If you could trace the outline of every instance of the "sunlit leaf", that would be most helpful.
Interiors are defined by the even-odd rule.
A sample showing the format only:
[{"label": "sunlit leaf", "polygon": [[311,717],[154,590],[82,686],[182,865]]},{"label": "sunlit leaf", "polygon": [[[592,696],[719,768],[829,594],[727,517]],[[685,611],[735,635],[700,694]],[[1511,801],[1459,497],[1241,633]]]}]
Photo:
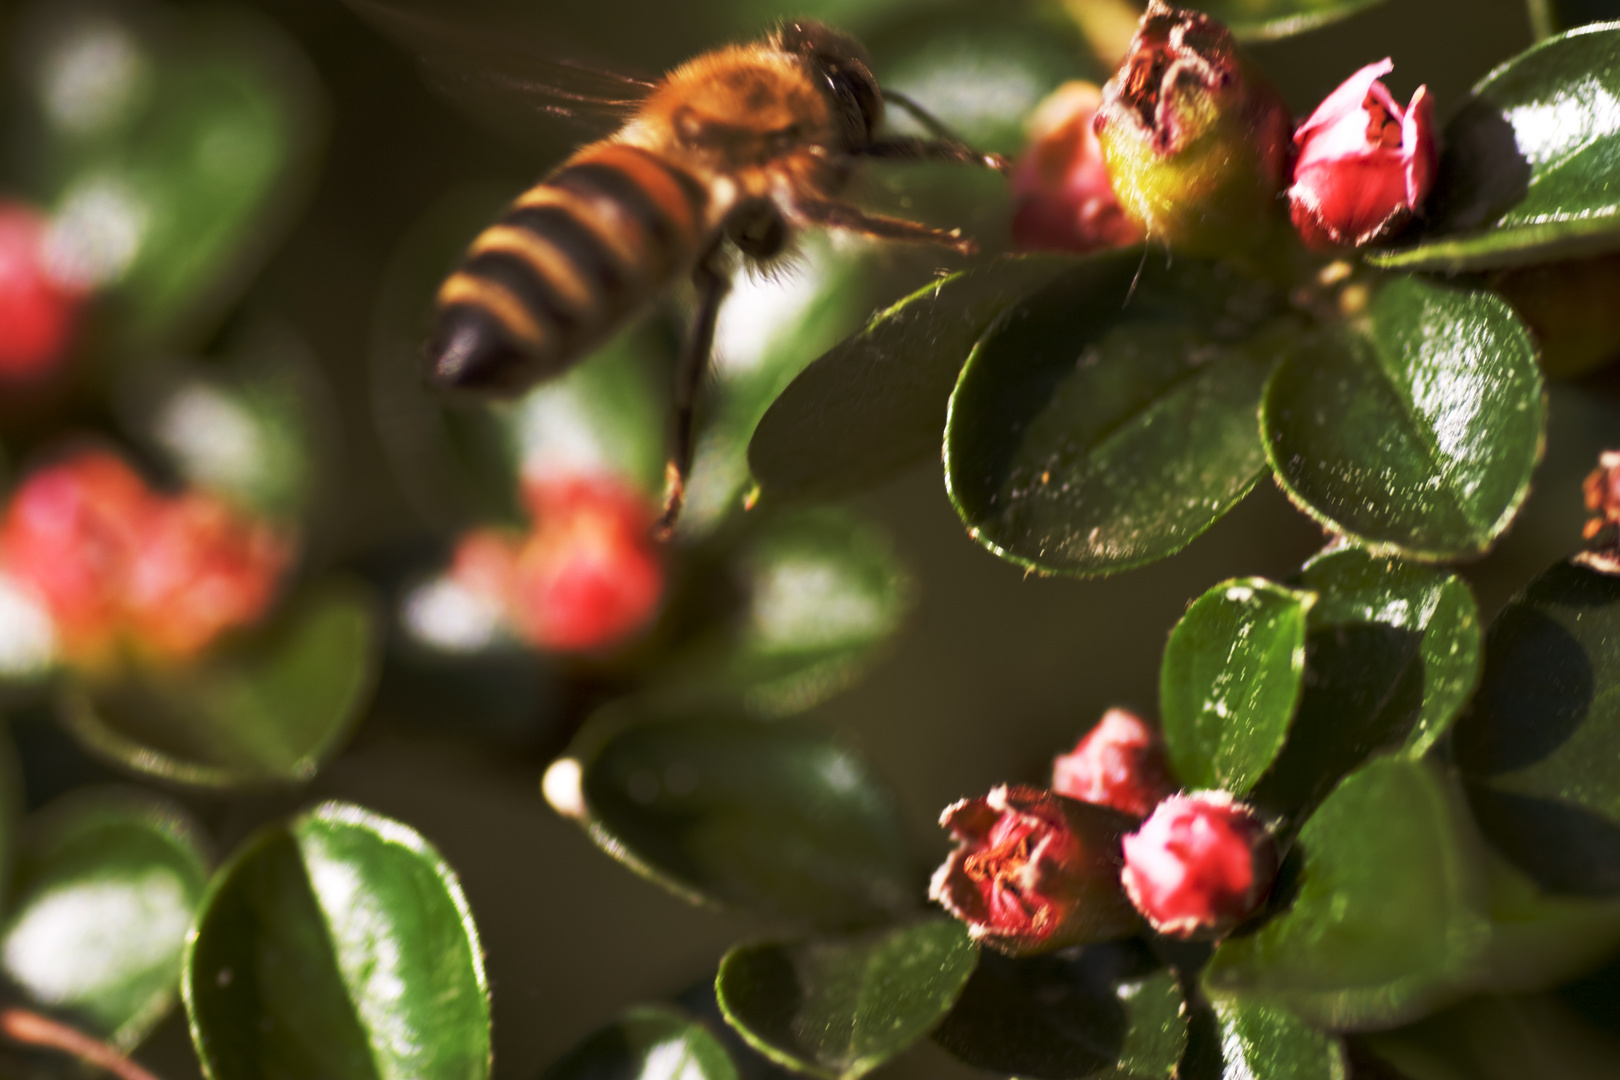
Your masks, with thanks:
[{"label": "sunlit leaf", "polygon": [[701,1024],[673,1009],[660,1006],[638,1006],[626,1011],[620,1018],[585,1037],[541,1074],[540,1080],[737,1080],[738,1072],[720,1041]]},{"label": "sunlit leaf", "polygon": [[376,623],[369,596],[348,585],[332,585],[312,593],[269,626],[228,649],[221,649],[192,666],[175,668],[132,667],[116,680],[70,681],[60,699],[58,713],[65,726],[86,748],[126,768],[168,780],[205,787],[259,786],[307,781],[341,745],[369,694],[375,671]]},{"label": "sunlit leaf", "polygon": [[211,882],[186,952],[182,986],[195,1046],[207,1074],[215,1080],[389,1080],[481,1080],[490,1070],[489,998],[476,928],[456,875],[427,841],[409,827],[351,804],[332,802],[260,831],[243,844]]},{"label": "sunlit leaf", "polygon": [[26,824],[0,946],[6,976],[41,1005],[83,1016],[116,1046],[126,1050],[139,1043],[177,1001],[183,944],[210,874],[196,828],[181,807],[152,795],[114,789],[78,792],[31,817]]},{"label": "sunlit leaf", "polygon": [[974,968],[978,953],[961,923],[953,919],[937,919],[860,936],[743,945],[730,951],[721,963],[716,985],[721,1009],[754,1048],[780,1063],[828,1080],[855,1080],[925,1036],[949,1012]]},{"label": "sunlit leaf", "polygon": [[[1343,1041],[1335,1035],[1306,1023],[1283,1008],[1233,999],[1215,1002],[1213,1010],[1222,1066],[1219,1077],[1228,1080],[1349,1080],[1350,1064]],[[1195,1070],[1184,1070],[1178,1080],[1206,1080]]]}]

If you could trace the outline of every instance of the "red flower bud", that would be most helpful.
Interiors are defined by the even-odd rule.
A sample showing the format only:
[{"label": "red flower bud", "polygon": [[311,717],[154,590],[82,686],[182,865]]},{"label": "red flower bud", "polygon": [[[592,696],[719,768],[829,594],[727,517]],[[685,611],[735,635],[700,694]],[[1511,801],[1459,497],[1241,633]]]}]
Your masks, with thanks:
[{"label": "red flower bud", "polygon": [[1586,507],[1594,515],[1584,526],[1583,537],[1590,540],[1595,537],[1608,525],[1620,525],[1620,451],[1605,451],[1600,454],[1599,465],[1583,480],[1583,493]]},{"label": "red flower bud", "polygon": [[1080,739],[1072,753],[1054,759],[1052,790],[1059,795],[1112,808],[1139,818],[1146,816],[1160,801],[1175,791],[1158,734],[1134,714],[1118,708],[1107,711],[1097,725]]},{"label": "red flower bud", "polygon": [[595,651],[619,645],[647,626],[656,615],[663,591],[662,553],[650,535],[658,510],[652,502],[608,476],[590,476],[529,482],[523,494],[536,523],[526,536],[486,530],[468,534],[457,548],[450,576],[460,586],[499,605],[513,630],[533,645],[553,651]]},{"label": "red flower bud", "polygon": [[1032,112],[1027,126],[1030,145],[1011,173],[1010,184],[1015,203],[1011,229],[1014,248],[1021,251],[1051,250],[1081,252],[1132,244],[1142,239],[1142,229],[1126,216],[1114,193],[1093,126],[1094,117],[1101,99],[1101,90],[1090,82],[1069,81],[1052,93]]},{"label": "red flower bud", "polygon": [[966,923],[971,937],[1008,954],[1028,955],[1129,934],[1136,920],[1118,885],[1119,839],[1124,820],[1109,811],[1023,785],[995,787],[986,797],[960,800],[946,809],[939,820],[960,843],[931,879],[930,897]]},{"label": "red flower bud", "polygon": [[44,255],[45,221],[34,209],[18,203],[0,203],[0,379],[10,382],[33,381],[51,373],[67,351],[83,299],[81,292],[65,287],[46,273]]},{"label": "red flower bud", "polygon": [[1293,136],[1300,151],[1288,193],[1294,223],[1305,243],[1320,250],[1340,246],[1359,247],[1394,234],[1422,204],[1431,186],[1437,159],[1432,100],[1425,85],[1419,87],[1404,113],[1378,77],[1392,72],[1393,64],[1387,59],[1363,68],[1330,94]]},{"label": "red flower bud", "polygon": [[1121,880],[1131,901],[1159,933],[1182,938],[1221,937],[1256,912],[1268,893],[1278,868],[1275,842],[1265,823],[1249,808],[1222,791],[1205,791],[1165,798],[1137,831],[1123,839],[1124,867]]},{"label": "red flower bud", "polygon": [[1291,117],[1277,91],[1245,60],[1225,26],[1200,12],[1174,9],[1160,0],[1151,0],[1122,66],[1106,85],[1094,124],[1115,192],[1126,213],[1144,228],[1149,236],[1197,255],[1217,256],[1253,245],[1268,233],[1267,222],[1281,219],[1275,196],[1285,187]]}]

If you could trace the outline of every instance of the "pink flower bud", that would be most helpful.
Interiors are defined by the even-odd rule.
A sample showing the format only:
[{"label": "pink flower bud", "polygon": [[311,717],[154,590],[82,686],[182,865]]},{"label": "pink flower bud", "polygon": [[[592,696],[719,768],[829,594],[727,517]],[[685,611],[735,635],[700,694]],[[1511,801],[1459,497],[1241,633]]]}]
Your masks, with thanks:
[{"label": "pink flower bud", "polygon": [[36,381],[53,373],[67,352],[83,300],[82,292],[64,287],[46,272],[44,257],[45,221],[35,209],[18,203],[0,202],[0,380],[11,383]]},{"label": "pink flower bud", "polygon": [[966,923],[971,937],[1011,955],[1028,955],[1129,934],[1136,920],[1118,885],[1119,837],[1124,821],[1105,809],[1066,799],[1029,786],[998,786],[985,797],[961,800],[946,809],[939,820],[960,843],[931,879],[930,897]]},{"label": "pink flower bud", "polygon": [[1101,89],[1090,83],[1072,80],[1055,90],[1031,114],[1027,127],[1030,145],[1013,170],[1009,181],[1015,204],[1011,228],[1014,249],[1022,251],[1051,250],[1081,252],[1132,244],[1142,239],[1142,229],[1127,217],[1114,193],[1092,123],[1101,99]]},{"label": "pink flower bud", "polygon": [[1265,823],[1249,808],[1223,791],[1205,791],[1165,798],[1136,832],[1124,838],[1122,883],[1132,903],[1159,933],[1182,938],[1220,937],[1256,912],[1268,893],[1278,868],[1275,842]]},{"label": "pink flower bud", "polygon": [[1421,205],[1431,186],[1437,158],[1432,99],[1424,85],[1419,87],[1404,113],[1378,78],[1394,69],[1387,58],[1363,68],[1330,94],[1293,136],[1299,152],[1288,194],[1294,223],[1305,243],[1315,248],[1358,247],[1393,235]]},{"label": "pink flower bud", "polygon": [[1134,714],[1118,708],[1107,711],[1097,725],[1080,739],[1072,753],[1054,759],[1052,790],[1059,795],[1112,808],[1139,818],[1146,816],[1160,801],[1175,791],[1158,734]]},{"label": "pink flower bud", "polygon": [[1600,454],[1599,465],[1583,480],[1583,493],[1586,507],[1593,515],[1584,526],[1583,535],[1586,539],[1593,539],[1608,525],[1620,525],[1620,451],[1605,451]]}]

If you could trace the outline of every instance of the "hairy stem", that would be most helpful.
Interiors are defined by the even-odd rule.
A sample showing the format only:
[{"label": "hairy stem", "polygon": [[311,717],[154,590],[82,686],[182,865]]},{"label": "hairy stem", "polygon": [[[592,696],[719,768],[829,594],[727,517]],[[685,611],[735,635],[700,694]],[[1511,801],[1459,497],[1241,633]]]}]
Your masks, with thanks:
[{"label": "hairy stem", "polygon": [[61,1051],[122,1080],[159,1080],[155,1076],[105,1043],[64,1024],[29,1010],[12,1007],[0,1010],[0,1034],[17,1043]]}]

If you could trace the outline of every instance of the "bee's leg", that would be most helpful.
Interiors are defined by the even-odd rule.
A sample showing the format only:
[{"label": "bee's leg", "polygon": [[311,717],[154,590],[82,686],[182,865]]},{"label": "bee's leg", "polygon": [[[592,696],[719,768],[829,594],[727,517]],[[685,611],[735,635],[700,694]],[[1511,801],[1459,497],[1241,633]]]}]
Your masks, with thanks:
[{"label": "bee's leg", "polygon": [[1004,173],[1010,168],[1008,161],[999,154],[979,152],[962,143],[952,140],[902,136],[877,139],[856,148],[853,152],[856,156],[899,162],[968,164],[993,168]]},{"label": "bee's leg", "polygon": [[673,530],[684,501],[686,482],[691,470],[694,447],[693,430],[696,397],[711,353],[719,309],[730,285],[720,254],[720,247],[717,243],[699,262],[692,276],[699,296],[698,309],[677,367],[674,396],[675,418],[674,444],[666,468],[665,508],[654,532],[660,540],[667,539]]},{"label": "bee's leg", "polygon": [[962,237],[960,229],[944,230],[909,220],[879,215],[870,215],[849,204],[827,201],[800,201],[795,208],[807,223],[827,228],[843,229],[875,238],[905,242],[928,243],[949,247],[964,255],[974,254],[978,249],[973,240]]}]

